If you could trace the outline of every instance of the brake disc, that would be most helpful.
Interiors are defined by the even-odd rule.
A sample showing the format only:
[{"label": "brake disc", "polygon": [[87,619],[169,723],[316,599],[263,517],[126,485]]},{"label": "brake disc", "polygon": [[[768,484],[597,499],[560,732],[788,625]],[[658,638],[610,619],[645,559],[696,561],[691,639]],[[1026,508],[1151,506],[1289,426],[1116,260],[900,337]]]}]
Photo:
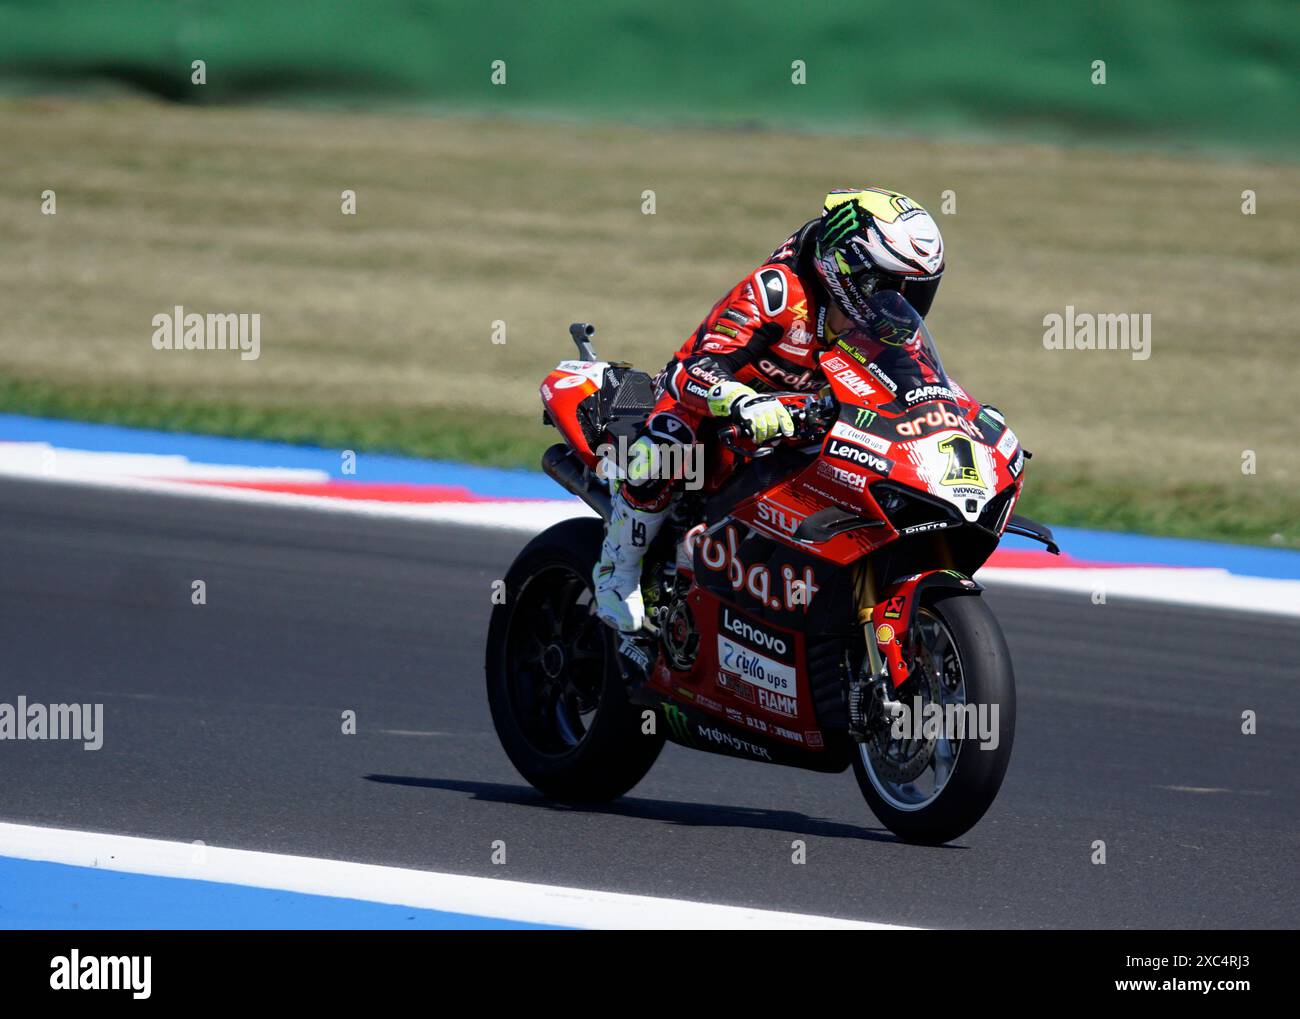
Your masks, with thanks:
[{"label": "brake disc", "polygon": [[[898,739],[894,737],[894,720],[887,720],[884,725],[871,734],[866,743],[872,766],[877,776],[886,781],[899,784],[912,781],[924,773],[933,758],[938,741],[937,736]],[[925,655],[917,663],[907,683],[901,688],[903,701],[912,715],[916,697],[920,698],[922,710],[929,704],[941,704],[940,679]],[[907,719],[913,732],[922,732],[922,718],[912,717]]]}]

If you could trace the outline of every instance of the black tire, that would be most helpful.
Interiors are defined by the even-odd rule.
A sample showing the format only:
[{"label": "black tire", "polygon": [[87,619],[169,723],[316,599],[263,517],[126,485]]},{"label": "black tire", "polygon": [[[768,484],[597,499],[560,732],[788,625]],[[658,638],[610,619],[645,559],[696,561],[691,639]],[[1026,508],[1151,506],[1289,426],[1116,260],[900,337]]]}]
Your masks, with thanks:
[{"label": "black tire", "polygon": [[973,740],[963,741],[946,783],[932,801],[915,809],[902,809],[886,800],[868,772],[862,744],[854,748],[853,767],[859,786],[873,813],[891,831],[908,843],[935,845],[947,843],[969,831],[989,809],[999,790],[1011,756],[1015,726],[1015,683],[1009,651],[997,620],[981,597],[942,589],[923,593],[922,608],[937,617],[947,629],[960,662],[966,703],[998,705],[998,746],[987,750]]},{"label": "black tire", "polygon": [[642,710],[628,703],[626,687],[615,662],[611,630],[590,614],[591,578],[603,536],[600,520],[579,517],[552,526],[529,542],[506,573],[506,602],[493,607],[486,651],[487,694],[495,728],[505,752],[522,777],[548,797],[571,803],[607,802],[629,791],[644,777],[662,750],[664,738],[655,725],[655,734],[642,734]]}]

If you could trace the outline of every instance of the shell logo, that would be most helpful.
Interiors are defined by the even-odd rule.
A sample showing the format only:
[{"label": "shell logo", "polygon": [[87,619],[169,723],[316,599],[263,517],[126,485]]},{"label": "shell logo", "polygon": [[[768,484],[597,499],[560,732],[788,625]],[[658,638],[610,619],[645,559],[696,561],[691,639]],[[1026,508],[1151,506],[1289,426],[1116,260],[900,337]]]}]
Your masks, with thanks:
[{"label": "shell logo", "polygon": [[876,639],[878,643],[883,644],[889,643],[894,639],[895,633],[894,628],[888,624],[882,624],[876,628]]}]

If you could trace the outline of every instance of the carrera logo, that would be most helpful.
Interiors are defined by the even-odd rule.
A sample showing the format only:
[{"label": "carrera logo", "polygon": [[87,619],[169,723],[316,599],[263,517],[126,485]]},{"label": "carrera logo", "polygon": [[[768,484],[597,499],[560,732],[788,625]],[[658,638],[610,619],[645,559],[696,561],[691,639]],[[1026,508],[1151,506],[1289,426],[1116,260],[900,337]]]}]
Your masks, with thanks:
[{"label": "carrera logo", "polygon": [[779,657],[785,662],[791,662],[789,646],[786,640],[733,613],[724,605],[722,613],[721,629]]},{"label": "carrera logo", "polygon": [[760,687],[757,691],[758,697],[758,705],[766,710],[792,718],[797,717],[798,711],[796,698],[774,693]]},{"label": "carrera logo", "polygon": [[796,680],[793,668],[756,652],[719,634],[717,639],[719,663],[723,669],[736,673],[746,682],[769,691],[793,697],[796,696]]},{"label": "carrera logo", "polygon": [[956,401],[959,395],[951,389],[938,385],[928,385],[910,390],[905,395],[905,401],[909,404],[913,404],[936,399],[944,399]]}]

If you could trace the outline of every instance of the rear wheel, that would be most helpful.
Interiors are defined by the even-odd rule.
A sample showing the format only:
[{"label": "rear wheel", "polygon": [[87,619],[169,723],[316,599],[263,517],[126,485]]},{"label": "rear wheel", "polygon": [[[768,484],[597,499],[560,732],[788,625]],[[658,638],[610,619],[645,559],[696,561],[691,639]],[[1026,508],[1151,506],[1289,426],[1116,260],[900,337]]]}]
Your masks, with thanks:
[{"label": "rear wheel", "polygon": [[[1015,688],[1009,652],[997,620],[980,597],[941,590],[929,594],[918,609],[913,631],[915,655],[912,675],[894,694],[911,712],[908,723],[931,721],[917,730],[909,724],[900,736],[887,721],[876,728],[871,739],[859,744],[852,765],[863,795],[879,820],[906,842],[939,845],[961,836],[978,822],[995,799],[1011,756],[1015,723]],[[964,722],[966,738],[955,724],[960,716]]]},{"label": "rear wheel", "polygon": [[654,763],[663,746],[663,735],[642,733],[642,711],[628,702],[625,684],[615,663],[610,630],[594,616],[591,578],[603,536],[600,520],[579,518],[559,523],[536,537],[523,549],[506,576],[506,601],[494,607],[489,626],[486,665],[489,704],[498,736],[511,762],[531,785],[554,799],[577,802],[602,802],[618,797],[636,785]]}]

